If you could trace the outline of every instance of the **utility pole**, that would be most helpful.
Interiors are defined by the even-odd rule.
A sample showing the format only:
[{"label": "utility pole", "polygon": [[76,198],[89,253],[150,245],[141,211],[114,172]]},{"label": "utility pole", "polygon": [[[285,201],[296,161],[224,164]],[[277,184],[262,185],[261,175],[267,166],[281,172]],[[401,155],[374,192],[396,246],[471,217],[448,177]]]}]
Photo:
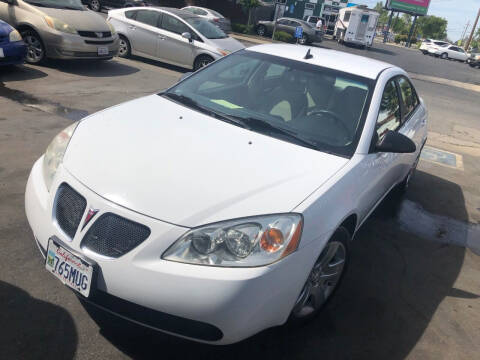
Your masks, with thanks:
[{"label": "utility pole", "polygon": [[465,50],[468,52],[469,47],[473,38],[477,26],[480,16],[480,7],[474,24],[468,41],[467,42],[466,47],[465,45]]},{"label": "utility pole", "polygon": [[391,10],[391,12],[388,23],[387,28],[384,35],[383,43],[386,43],[389,34],[392,21],[393,17],[393,10]]}]

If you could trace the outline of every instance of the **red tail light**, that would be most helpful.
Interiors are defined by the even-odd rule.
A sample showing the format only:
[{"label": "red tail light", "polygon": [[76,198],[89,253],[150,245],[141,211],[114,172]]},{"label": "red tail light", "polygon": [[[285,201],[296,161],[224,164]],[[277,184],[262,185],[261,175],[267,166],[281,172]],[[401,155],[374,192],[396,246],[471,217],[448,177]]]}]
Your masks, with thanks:
[{"label": "red tail light", "polygon": [[220,20],[220,18],[214,18],[213,21],[215,22],[219,22]]}]

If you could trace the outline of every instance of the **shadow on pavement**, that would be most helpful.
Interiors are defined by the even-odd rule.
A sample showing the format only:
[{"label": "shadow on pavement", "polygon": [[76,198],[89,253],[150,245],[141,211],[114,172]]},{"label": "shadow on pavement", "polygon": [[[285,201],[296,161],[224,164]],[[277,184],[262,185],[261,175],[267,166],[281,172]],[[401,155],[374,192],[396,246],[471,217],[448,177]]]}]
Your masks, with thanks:
[{"label": "shadow on pavement", "polygon": [[123,76],[130,75],[140,71],[138,68],[123,64],[114,60],[97,61],[99,60],[56,60],[50,59],[44,64],[42,66],[58,70],[58,71],[87,77],[100,77]]},{"label": "shadow on pavement", "polygon": [[34,298],[19,288],[0,280],[0,359],[40,359],[44,358],[67,359],[73,359],[76,351],[78,341],[76,328],[73,319],[67,311],[60,307]]},{"label": "shadow on pavement", "polygon": [[38,69],[21,65],[11,65],[4,67],[0,66],[0,83],[3,82],[16,81],[31,80],[41,78],[48,76],[49,75]]},{"label": "shadow on pavement", "polygon": [[[464,248],[417,237],[401,230],[396,218],[402,199],[397,193],[391,193],[359,231],[351,247],[351,263],[342,285],[323,311],[311,322],[299,327],[283,326],[267,330],[240,343],[228,346],[210,346],[187,341],[142,328],[87,306],[87,310],[100,326],[102,335],[124,353],[134,358],[204,359],[234,359],[257,358],[272,359],[403,359],[409,354],[422,337],[438,306],[447,295],[468,298],[478,296],[452,288],[463,264],[465,253]],[[461,188],[455,184],[425,173],[419,173],[413,181],[428,184],[428,188],[413,189],[408,196],[421,201],[440,193],[456,206],[457,219],[468,220]],[[457,237],[467,237],[466,232],[459,231]],[[437,323],[448,320],[436,319]]]},{"label": "shadow on pavement", "polygon": [[145,58],[133,55],[129,57],[129,59],[137,61],[146,63],[152,65],[162,67],[166,69],[174,71],[183,73],[192,71],[194,70],[184,68],[177,66],[165,63],[155,60]]}]

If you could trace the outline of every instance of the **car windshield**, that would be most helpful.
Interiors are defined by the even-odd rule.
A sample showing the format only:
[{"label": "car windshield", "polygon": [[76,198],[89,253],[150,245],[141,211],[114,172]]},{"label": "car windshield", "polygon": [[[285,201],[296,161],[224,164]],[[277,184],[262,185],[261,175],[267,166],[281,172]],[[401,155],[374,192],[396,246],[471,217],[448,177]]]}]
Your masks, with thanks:
[{"label": "car windshield", "polygon": [[81,0],[24,0],[31,5],[42,7],[51,8],[67,9],[74,10],[86,10],[83,5],[82,6]]},{"label": "car windshield", "polygon": [[314,65],[247,50],[242,50],[220,60],[192,75],[160,95],[221,120],[258,132],[303,146],[346,157],[351,157],[355,151],[363,126],[364,120],[369,104],[374,81],[366,78]]},{"label": "car windshield", "polygon": [[200,18],[194,17],[196,18],[189,18],[185,19],[187,23],[189,23],[193,28],[199,32],[204,36],[209,39],[220,39],[228,37],[220,28],[214,25],[207,20]]}]

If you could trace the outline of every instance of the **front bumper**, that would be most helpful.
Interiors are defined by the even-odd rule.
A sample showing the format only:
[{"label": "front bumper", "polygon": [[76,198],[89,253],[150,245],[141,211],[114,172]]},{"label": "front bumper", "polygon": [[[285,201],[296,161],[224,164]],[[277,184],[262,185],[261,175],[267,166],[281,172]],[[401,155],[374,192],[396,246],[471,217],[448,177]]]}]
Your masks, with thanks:
[{"label": "front bumper", "polygon": [[[56,32],[52,32],[48,31],[40,34],[45,45],[47,57],[61,59],[107,59],[117,55],[119,46],[119,39],[117,33],[110,37],[102,38],[97,38],[83,37],[79,35]],[[101,47],[106,47],[109,53],[105,54],[99,55],[98,50]]]},{"label": "front bumper", "polygon": [[11,42],[0,44],[0,48],[3,48],[4,57],[0,57],[0,65],[13,65],[20,64],[24,63],[26,55],[27,49],[26,44],[22,41],[18,41],[16,42]]},{"label": "front bumper", "polygon": [[[117,315],[167,333],[199,341],[217,344],[228,344],[242,340],[264,329],[285,323],[291,311],[318,253],[309,244],[278,262],[269,266],[249,268],[225,268],[184,264],[162,260],[160,255],[188,229],[147,217],[117,205],[100,197],[75,179],[67,170],[60,166],[50,193],[46,190],[42,173],[42,157],[33,166],[26,188],[25,203],[27,218],[39,245],[45,250],[50,236],[56,236],[77,253],[83,254],[97,263],[98,268],[95,288],[87,300]],[[139,246],[117,259],[107,259],[94,253],[83,251],[80,247],[82,236],[104,212],[110,212],[147,226],[151,229],[151,235]],[[79,230],[71,240],[56,224],[52,211],[56,188],[65,181],[87,200],[87,209],[92,208],[101,210],[96,218],[90,222],[84,230]]]}]

